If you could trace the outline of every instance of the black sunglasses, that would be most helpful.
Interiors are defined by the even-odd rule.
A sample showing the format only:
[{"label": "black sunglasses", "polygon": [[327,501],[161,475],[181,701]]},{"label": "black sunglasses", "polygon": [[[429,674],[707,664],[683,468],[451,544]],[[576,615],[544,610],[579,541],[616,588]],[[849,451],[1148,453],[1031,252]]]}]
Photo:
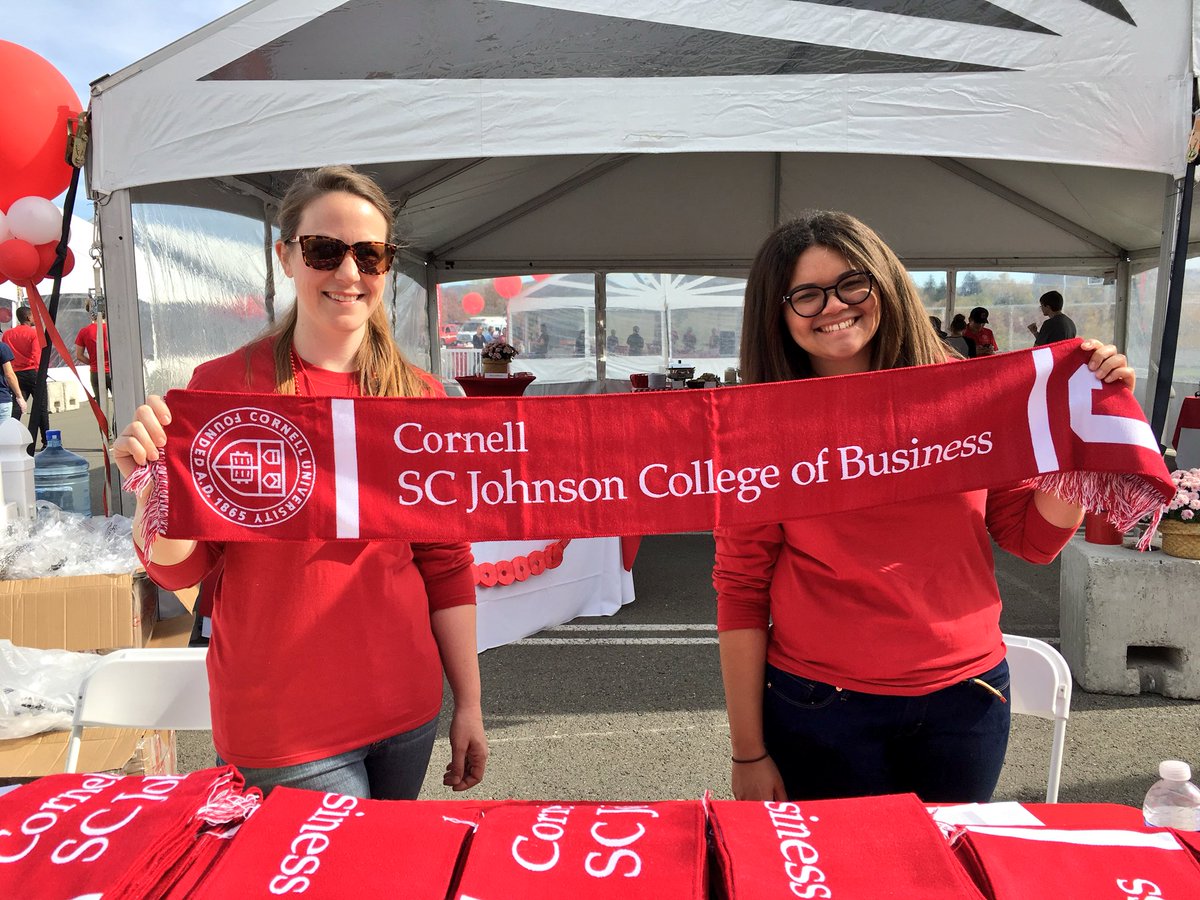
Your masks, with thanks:
[{"label": "black sunglasses", "polygon": [[301,235],[286,242],[299,243],[304,264],[314,270],[329,271],[339,268],[347,252],[352,252],[360,274],[375,275],[385,274],[390,268],[398,245],[379,241],[361,241],[351,245],[339,239],[317,235]]},{"label": "black sunglasses", "polygon": [[782,302],[786,302],[795,314],[801,317],[810,318],[818,315],[826,308],[829,292],[833,291],[843,303],[849,305],[860,304],[869,298],[874,291],[875,281],[870,273],[862,271],[845,273],[836,283],[823,287],[809,285],[796,288],[785,295]]}]

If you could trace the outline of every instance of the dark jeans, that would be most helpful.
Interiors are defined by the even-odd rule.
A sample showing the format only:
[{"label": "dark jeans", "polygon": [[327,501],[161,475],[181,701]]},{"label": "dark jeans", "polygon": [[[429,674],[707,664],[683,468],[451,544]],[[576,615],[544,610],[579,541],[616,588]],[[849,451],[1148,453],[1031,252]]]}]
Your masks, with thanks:
[{"label": "dark jeans", "polygon": [[[91,370],[90,377],[93,395],[97,400],[101,404],[105,398],[101,395],[99,387],[99,374],[97,370]],[[105,389],[107,393],[111,393],[111,372],[105,372]]]},{"label": "dark jeans", "polygon": [[[40,445],[45,446],[46,439],[45,435],[49,424],[49,415],[47,399],[44,391],[38,406],[39,410],[38,421],[35,423],[31,420],[28,426],[35,443],[38,443],[40,434]],[[37,373],[37,369],[15,371],[19,386],[27,402],[27,408],[32,418],[34,405],[33,396]],[[19,410],[14,404],[12,416],[19,419]]]},{"label": "dark jeans", "polygon": [[[912,792],[928,803],[984,802],[991,799],[1006,753],[1010,719],[1010,705],[970,679],[924,696],[895,696],[860,693],[796,676],[767,665],[764,704],[764,735],[766,747],[780,772],[790,799],[814,799]],[[1006,660],[978,677],[1009,698],[1009,674]]]}]

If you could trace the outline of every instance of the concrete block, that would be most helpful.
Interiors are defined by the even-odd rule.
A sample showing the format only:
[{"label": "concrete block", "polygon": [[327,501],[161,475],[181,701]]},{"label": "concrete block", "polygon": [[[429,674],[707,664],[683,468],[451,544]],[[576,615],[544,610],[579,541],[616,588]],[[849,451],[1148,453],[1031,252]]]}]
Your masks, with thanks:
[{"label": "concrete block", "polygon": [[1144,691],[1175,698],[1200,699],[1200,561],[1174,558],[1159,551],[1140,553],[1131,547],[1091,544],[1076,535],[1061,553],[1060,620],[1061,650],[1082,689],[1098,693],[1134,695]]},{"label": "concrete block", "polygon": [[59,381],[48,381],[46,386],[49,412],[56,413],[77,409],[80,404],[79,387],[69,382]]}]

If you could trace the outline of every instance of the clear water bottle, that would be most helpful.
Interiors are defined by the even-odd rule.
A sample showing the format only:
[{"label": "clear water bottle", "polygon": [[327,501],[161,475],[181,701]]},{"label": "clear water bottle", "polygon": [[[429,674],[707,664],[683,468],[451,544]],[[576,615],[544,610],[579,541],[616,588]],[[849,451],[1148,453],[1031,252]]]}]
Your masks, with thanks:
[{"label": "clear water bottle", "polygon": [[1149,790],[1145,798],[1143,810],[1145,824],[1154,827],[1168,827],[1183,831],[1200,831],[1200,788],[1191,782],[1191,768],[1185,761],[1167,760],[1160,763],[1159,770],[1160,779]]},{"label": "clear water bottle", "polygon": [[61,442],[61,431],[47,430],[46,435],[47,447],[34,456],[34,482],[36,498],[53,503],[63,510],[86,516],[91,516],[89,468],[87,460],[63,448]]}]

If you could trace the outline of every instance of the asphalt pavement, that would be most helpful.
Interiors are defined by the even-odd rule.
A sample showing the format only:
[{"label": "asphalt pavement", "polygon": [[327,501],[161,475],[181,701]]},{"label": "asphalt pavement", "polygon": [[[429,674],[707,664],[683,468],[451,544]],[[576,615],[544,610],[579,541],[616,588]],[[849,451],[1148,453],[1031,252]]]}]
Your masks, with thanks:
[{"label": "asphalt pavement", "polygon": [[[485,651],[480,658],[491,756],[485,781],[469,795],[452,795],[439,782],[449,755],[444,708],[438,741],[422,793],[424,797],[600,799],[696,798],[709,789],[718,797],[729,797],[728,737],[715,636],[715,599],[711,584],[712,536],[703,533],[651,536],[644,540],[633,572],[637,599],[613,617],[577,620],[518,643]],[[1065,802],[1111,802],[1139,806],[1162,758],[1183,758],[1200,770],[1200,702],[1166,699],[1150,693],[1129,697],[1085,693],[1075,685],[1059,799]],[[1056,643],[1059,635],[1059,563],[1038,568],[997,549],[997,578],[1004,601],[1003,630]],[[1017,715],[996,799],[1033,801],[1044,797],[1052,727],[1049,721]],[[98,511],[102,458],[98,430],[82,408],[52,415],[51,427],[64,430],[64,445],[93,463],[93,506]],[[214,754],[208,732],[178,734],[179,767],[184,772],[212,765]]]}]

